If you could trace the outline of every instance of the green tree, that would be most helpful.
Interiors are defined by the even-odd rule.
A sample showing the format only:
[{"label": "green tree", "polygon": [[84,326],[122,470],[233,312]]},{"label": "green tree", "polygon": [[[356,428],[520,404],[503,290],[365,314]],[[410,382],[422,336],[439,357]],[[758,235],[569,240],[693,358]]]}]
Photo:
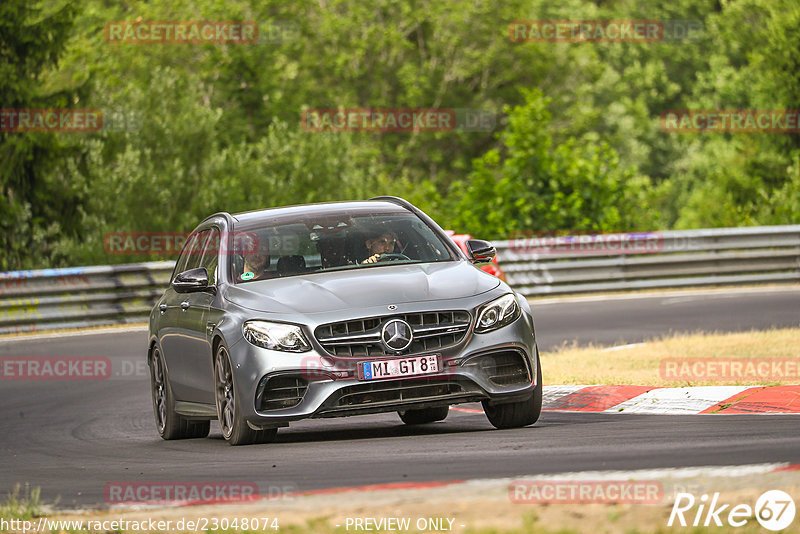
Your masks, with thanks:
[{"label": "green tree", "polygon": [[[52,242],[60,234],[77,234],[81,197],[64,178],[63,169],[66,162],[79,157],[79,148],[74,141],[51,133],[0,131],[0,253],[0,269],[18,269],[42,264],[62,262],[66,259],[54,256]],[[51,71],[57,67],[59,56],[63,53],[76,12],[73,3],[65,3],[56,8],[46,9],[40,4],[32,4],[27,0],[4,0],[0,5],[0,108],[9,109],[72,107],[85,94],[81,84],[71,80],[58,84]],[[42,83],[46,74],[50,83]]]},{"label": "green tree", "polygon": [[[794,223],[800,218],[800,182],[797,175],[800,156],[800,136],[795,133],[737,133],[727,134],[708,133],[704,134],[677,134],[682,149],[674,159],[671,179],[659,189],[660,204],[669,224],[680,228]],[[794,0],[744,0],[739,2],[723,2],[721,11],[708,17],[707,25],[712,53],[708,59],[709,69],[697,74],[698,84],[684,97],[685,109],[719,109],[796,110],[800,101],[800,3]]]},{"label": "green tree", "polygon": [[514,232],[560,230],[616,230],[633,228],[643,223],[641,200],[646,180],[637,176],[634,169],[621,169],[615,151],[603,143],[580,142],[571,138],[555,146],[547,129],[551,118],[547,109],[548,101],[539,90],[524,91],[526,104],[507,109],[509,120],[507,128],[501,134],[501,149],[492,149],[474,161],[474,169],[468,180],[454,185],[454,201],[449,210],[451,226],[488,238],[509,238]]}]

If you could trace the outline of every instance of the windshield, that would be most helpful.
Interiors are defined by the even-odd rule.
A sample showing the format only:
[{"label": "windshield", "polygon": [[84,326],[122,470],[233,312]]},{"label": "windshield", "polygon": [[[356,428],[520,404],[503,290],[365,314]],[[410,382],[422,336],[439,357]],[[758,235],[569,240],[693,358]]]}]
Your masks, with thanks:
[{"label": "windshield", "polygon": [[417,216],[404,210],[384,211],[352,210],[348,212],[300,213],[237,225],[234,254],[232,254],[232,271],[235,282],[243,282],[345,269],[365,269],[389,265],[455,260],[448,246]]}]

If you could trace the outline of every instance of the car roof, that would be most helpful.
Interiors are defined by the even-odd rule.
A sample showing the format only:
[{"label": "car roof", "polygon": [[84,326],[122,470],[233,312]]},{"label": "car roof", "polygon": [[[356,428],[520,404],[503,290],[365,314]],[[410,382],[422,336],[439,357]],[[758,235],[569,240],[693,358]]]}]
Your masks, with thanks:
[{"label": "car roof", "polygon": [[410,211],[394,202],[379,200],[368,200],[366,201],[344,201],[297,205],[269,208],[232,214],[234,221],[238,223],[245,223],[261,220],[301,214],[309,216],[349,212],[394,213]]}]

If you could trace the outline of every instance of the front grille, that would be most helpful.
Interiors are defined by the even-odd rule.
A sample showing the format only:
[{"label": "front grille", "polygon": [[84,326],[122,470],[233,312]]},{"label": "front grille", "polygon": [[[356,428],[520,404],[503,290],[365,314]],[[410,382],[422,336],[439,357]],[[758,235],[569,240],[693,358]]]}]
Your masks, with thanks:
[{"label": "front grille", "polygon": [[308,384],[305,379],[295,376],[281,375],[283,376],[275,376],[263,379],[258,389],[260,401],[260,411],[267,411],[294,407],[301,402],[306,392]]},{"label": "front grille", "polygon": [[410,313],[379,317],[373,317],[349,321],[333,323],[320,326],[315,330],[315,336],[326,351],[333,356],[363,357],[386,356],[399,354],[396,352],[388,351],[381,342],[381,327],[387,321],[393,319],[402,319],[411,326],[413,333],[413,340],[409,348],[401,352],[412,354],[438,350],[461,342],[469,329],[471,318],[467,311],[440,311],[438,312]]},{"label": "front grille", "polygon": [[516,351],[510,350],[487,354],[470,359],[464,366],[476,366],[482,371],[493,384],[501,386],[524,385],[531,383],[528,367],[522,354]]},{"label": "front grille", "polygon": [[361,384],[346,387],[341,390],[341,395],[335,405],[339,407],[348,407],[369,406],[387,403],[397,403],[406,401],[435,400],[439,398],[458,395],[464,391],[460,384],[453,382],[431,381],[417,379],[415,380],[395,380]]}]

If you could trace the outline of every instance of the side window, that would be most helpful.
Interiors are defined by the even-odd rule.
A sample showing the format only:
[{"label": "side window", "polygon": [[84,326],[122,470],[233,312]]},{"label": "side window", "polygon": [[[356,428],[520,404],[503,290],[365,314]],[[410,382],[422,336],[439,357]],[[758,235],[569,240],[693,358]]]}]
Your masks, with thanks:
[{"label": "side window", "polygon": [[218,229],[212,228],[208,233],[208,237],[205,242],[202,255],[200,266],[206,268],[209,279],[209,285],[214,285],[216,281],[216,270],[218,262],[218,253],[220,249],[220,233]]},{"label": "side window", "polygon": [[189,237],[186,242],[177,261],[172,277],[173,279],[178,274],[192,267],[186,267],[192,263],[191,258],[197,254],[199,237],[201,235],[197,233],[192,233]]},{"label": "side window", "polygon": [[189,270],[201,267],[202,254],[206,244],[211,235],[211,229],[206,229],[199,233],[196,241],[193,247],[187,249],[187,261],[183,270]]}]

